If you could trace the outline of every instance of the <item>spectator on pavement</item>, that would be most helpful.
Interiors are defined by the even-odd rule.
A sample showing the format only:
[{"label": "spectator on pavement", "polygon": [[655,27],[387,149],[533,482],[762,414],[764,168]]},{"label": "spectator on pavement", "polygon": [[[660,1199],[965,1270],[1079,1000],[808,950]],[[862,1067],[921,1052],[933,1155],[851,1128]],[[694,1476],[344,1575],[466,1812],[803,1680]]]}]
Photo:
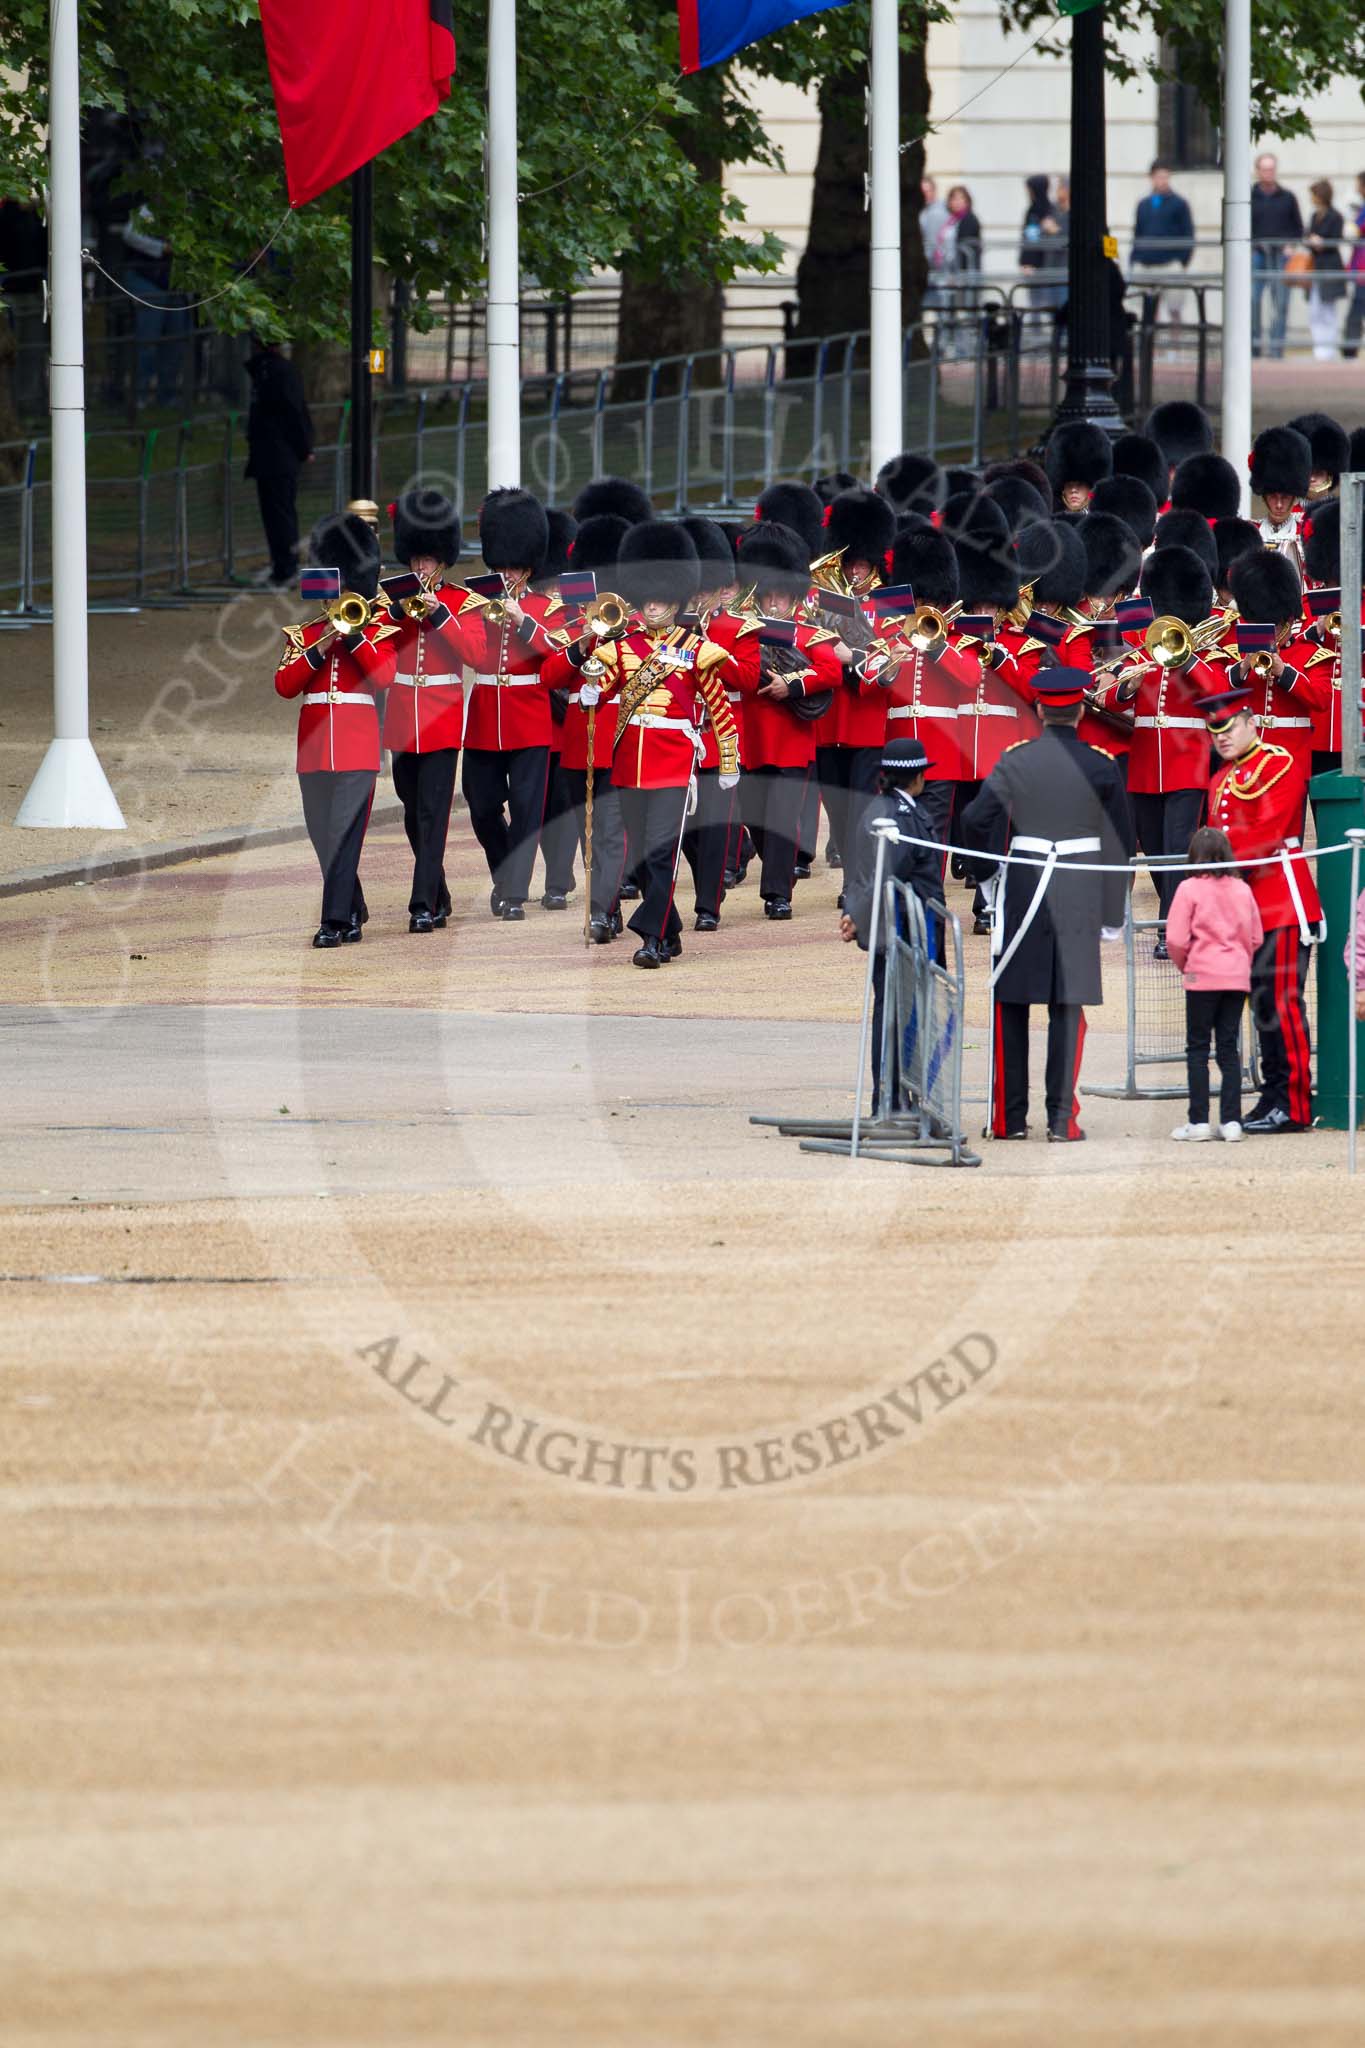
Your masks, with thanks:
[{"label": "spectator on pavement", "polygon": [[949,265],[948,256],[951,237],[951,223],[947,204],[939,199],[936,180],[927,174],[921,181],[922,206],[919,215],[919,226],[928,272],[928,284],[925,305],[941,306],[944,302],[942,288]]},{"label": "spectator on pavement", "polygon": [[1065,226],[1050,196],[1050,177],[1046,174],[1034,174],[1025,179],[1028,202],[1022,226],[1019,267],[1030,274],[1029,298],[1036,308],[1055,308],[1065,297],[1065,286],[1056,282],[1043,282],[1045,273],[1057,271],[1057,253],[1061,254],[1061,266],[1066,266]]},{"label": "spectator on pavement", "polygon": [[257,340],[246,367],[253,388],[246,430],[249,456],[245,475],[256,482],[262,522],[271,558],[270,583],[277,588],[291,585],[296,574],[298,540],[297,485],[300,466],[313,458],[313,427],[299,372],[277,343]]},{"label": "spectator on pavement", "polygon": [[1333,185],[1325,178],[1309,187],[1315,205],[1308,224],[1307,243],[1313,258],[1313,280],[1309,296],[1309,324],[1315,360],[1334,361],[1338,354],[1338,321],[1345,288],[1342,248],[1344,224],[1341,212],[1333,204]]},{"label": "spectator on pavement", "polygon": [[[1268,151],[1256,158],[1256,180],[1251,193],[1252,281],[1252,354],[1258,357],[1267,352],[1272,360],[1283,357],[1288,307],[1288,289],[1282,277],[1290,247],[1304,238],[1304,228],[1298,200],[1278,182],[1278,159]],[[1269,349],[1262,349],[1262,298],[1269,291]]]},{"label": "spectator on pavement", "polygon": [[[1188,202],[1172,188],[1170,168],[1158,158],[1150,167],[1150,190],[1136,208],[1131,259],[1134,280],[1149,285],[1153,300],[1151,315],[1153,323],[1159,315],[1161,299],[1156,287],[1176,269],[1188,269],[1195,247],[1194,221]],[[1179,326],[1181,309],[1179,292],[1171,292],[1168,297],[1168,315],[1171,327]]]},{"label": "spectator on pavement", "polygon": [[1351,249],[1349,268],[1352,293],[1345,324],[1342,352],[1344,359],[1355,359],[1358,353],[1361,334],[1365,324],[1365,171],[1356,177],[1356,195],[1352,207],[1354,240]]}]

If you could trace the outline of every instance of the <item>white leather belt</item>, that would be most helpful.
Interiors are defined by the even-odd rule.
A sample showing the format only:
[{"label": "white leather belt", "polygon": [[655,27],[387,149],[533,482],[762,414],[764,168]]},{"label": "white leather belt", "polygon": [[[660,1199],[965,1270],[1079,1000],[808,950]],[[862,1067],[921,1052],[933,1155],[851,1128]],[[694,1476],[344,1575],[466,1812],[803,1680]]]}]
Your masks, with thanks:
[{"label": "white leather belt", "polygon": [[628,722],[641,728],[655,730],[671,730],[685,733],[695,741],[698,735],[695,727],[692,722],[684,718],[675,718],[646,713],[638,713]]},{"label": "white leather belt", "polygon": [[1134,721],[1135,727],[1141,729],[1183,729],[1208,731],[1203,719],[1170,716],[1158,714],[1150,716],[1137,716]]},{"label": "white leather belt", "polygon": [[1308,717],[1283,717],[1271,715],[1262,715],[1258,721],[1263,729],[1269,727],[1279,729],[1293,728],[1298,729],[1311,729],[1313,721]]},{"label": "white leather belt", "polygon": [[304,694],[300,702],[306,705],[335,703],[365,705],[375,708],[374,699],[369,693],[355,692],[330,691]]},{"label": "white leather belt", "polygon": [[912,705],[899,705],[891,708],[888,712],[888,721],[915,718],[956,718],[959,707],[952,706]]},{"label": "white leather belt", "polygon": [[422,676],[399,674],[394,677],[394,684],[416,688],[431,686],[444,686],[461,690],[463,686],[459,676],[449,673],[438,673]]},{"label": "white leather belt", "polygon": [[1003,716],[1015,718],[1020,715],[1017,707],[986,703],[974,703],[957,706],[955,715],[968,716]]},{"label": "white leather belt", "polygon": [[1090,852],[1101,851],[1101,839],[1097,836],[1087,836],[1055,841],[1026,835],[1015,835],[1010,842],[1010,851],[1046,855],[1054,852],[1060,857]]},{"label": "white leather belt", "polygon": [[540,675],[535,672],[527,674],[496,674],[479,672],[473,676],[473,684],[494,687],[540,686]]}]

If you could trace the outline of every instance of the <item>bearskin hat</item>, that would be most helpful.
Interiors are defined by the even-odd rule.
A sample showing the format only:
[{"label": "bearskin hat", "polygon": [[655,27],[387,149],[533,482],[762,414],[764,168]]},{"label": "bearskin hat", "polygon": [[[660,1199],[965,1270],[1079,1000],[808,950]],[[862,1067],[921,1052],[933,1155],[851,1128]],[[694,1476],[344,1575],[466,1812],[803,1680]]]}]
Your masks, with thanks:
[{"label": "bearskin hat", "polygon": [[774,521],[765,521],[752,526],[740,538],[737,558],[739,575],[763,592],[776,591],[795,597],[803,596],[810,587],[810,553],[801,535],[789,527]]},{"label": "bearskin hat", "polygon": [[1004,513],[1011,533],[1017,535],[1024,526],[1037,521],[1047,522],[1050,517],[1050,506],[1032,485],[1019,476],[1003,476],[985,485],[984,494],[999,506]]},{"label": "bearskin hat", "polygon": [[406,566],[414,556],[433,556],[440,564],[451,565],[459,559],[460,537],[454,506],[444,494],[433,489],[416,488],[407,492],[391,507],[394,558]]},{"label": "bearskin hat", "polygon": [[1030,523],[1019,533],[1016,548],[1021,583],[1031,587],[1035,603],[1076,607],[1086,593],[1087,557],[1079,532],[1073,525],[1057,520]]},{"label": "bearskin hat", "polygon": [[[1301,530],[1307,574],[1319,584],[1329,587],[1337,587],[1342,581],[1341,547],[1341,503],[1336,498],[1317,502],[1306,515]],[[1362,567],[1365,571],[1365,535],[1362,539]]]},{"label": "bearskin hat", "polygon": [[949,466],[944,471],[944,489],[945,499],[965,492],[974,495],[979,492],[982,480],[977,470],[964,466]]},{"label": "bearskin hat", "polygon": [[1350,440],[1345,430],[1336,419],[1320,411],[1310,411],[1292,418],[1286,425],[1302,434],[1309,441],[1313,472],[1326,474],[1335,483],[1346,469],[1350,459]]},{"label": "bearskin hat", "polygon": [[376,598],[382,558],[379,538],[371,524],[357,514],[344,512],[327,516],[313,529],[309,545],[310,559],[317,566],[340,571],[342,588],[369,599]]},{"label": "bearskin hat", "polygon": [[1284,624],[1299,617],[1302,604],[1302,591],[1298,571],[1290,559],[1276,550],[1263,548],[1259,554],[1254,552],[1242,556],[1234,563],[1230,573],[1229,587],[1242,619],[1247,622]]},{"label": "bearskin hat", "polygon": [[1114,475],[1135,476],[1148,487],[1159,506],[1166,502],[1169,489],[1169,466],[1157,442],[1146,434],[1131,432],[1118,437],[1114,445]]},{"label": "bearskin hat", "polygon": [[625,519],[630,525],[654,518],[653,503],[640,486],[624,478],[607,476],[592,480],[579,491],[572,508],[575,518],[581,523],[592,517],[608,514]]},{"label": "bearskin hat", "polygon": [[1113,445],[1108,434],[1091,421],[1062,422],[1052,430],[1044,451],[1044,466],[1055,497],[1059,499],[1066,485],[1075,483],[1092,487],[1113,473]]},{"label": "bearskin hat", "polygon": [[914,510],[928,514],[941,507],[946,493],[943,472],[938,463],[930,456],[905,451],[888,460],[878,472],[875,485],[877,492],[889,502],[898,513]]},{"label": "bearskin hat", "polygon": [[968,612],[983,608],[1013,608],[1019,600],[1019,571],[1005,513],[992,499],[981,494],[971,499],[964,493],[950,499],[944,515],[944,528],[952,534],[958,559],[961,600]]},{"label": "bearskin hat", "polygon": [[546,509],[532,493],[518,488],[503,488],[491,492],[482,505],[479,516],[480,549],[484,563],[490,571],[509,571],[537,567],[548,555],[549,533]]},{"label": "bearskin hat", "polygon": [[910,532],[936,531],[934,520],[914,510],[897,514],[897,539]]},{"label": "bearskin hat", "polygon": [[571,551],[578,529],[577,523],[568,511],[557,508],[547,509],[548,539],[546,557],[537,572],[536,582],[551,583],[568,570],[571,560]]},{"label": "bearskin hat", "polygon": [[759,497],[755,510],[755,519],[761,523],[776,523],[786,526],[801,537],[814,558],[833,544],[826,540],[824,530],[826,509],[811,486],[798,482],[776,482],[768,486]]},{"label": "bearskin hat", "polygon": [[953,494],[944,505],[940,526],[954,538],[967,537],[979,541],[1006,543],[1010,536],[1009,520],[1002,506],[979,485],[970,490]]},{"label": "bearskin hat", "polygon": [[679,523],[653,519],[633,525],[621,541],[617,565],[617,578],[622,596],[637,607],[651,601],[683,607],[699,590],[701,572],[697,552],[690,535]]},{"label": "bearskin hat", "polygon": [[823,507],[845,490],[857,487],[858,479],[851,473],[843,471],[836,471],[816,477],[812,486]]},{"label": "bearskin hat", "polygon": [[1202,408],[1190,401],[1172,400],[1157,405],[1149,415],[1143,431],[1160,449],[1168,470],[1172,470],[1190,455],[1212,452],[1215,439],[1212,420]]},{"label": "bearskin hat", "polygon": [[1211,528],[1217,555],[1217,565],[1214,575],[1215,588],[1220,592],[1227,590],[1230,567],[1239,557],[1249,552],[1256,552],[1264,546],[1259,527],[1254,523],[1240,517],[1216,519]]},{"label": "bearskin hat", "polygon": [[1256,437],[1249,460],[1251,491],[1262,499],[1269,493],[1283,493],[1298,497],[1307,496],[1313,465],[1312,449],[1306,437],[1295,429],[1287,427],[1271,427]]},{"label": "bearskin hat", "polygon": [[728,585],[735,580],[735,551],[729,536],[715,521],[701,516],[686,516],[676,522],[688,533],[696,549],[701,569],[701,590],[714,589]]},{"label": "bearskin hat", "polygon": [[865,561],[880,566],[894,542],[896,531],[896,515],[888,501],[870,489],[857,488],[842,493],[832,501],[825,515],[824,548],[829,551],[840,551],[851,561]]},{"label": "bearskin hat", "polygon": [[1142,551],[1128,523],[1111,513],[1091,512],[1081,521],[1078,532],[1086,557],[1086,595],[1106,599],[1128,594],[1135,589],[1141,570]]},{"label": "bearskin hat", "polygon": [[1232,464],[1219,454],[1207,453],[1185,458],[1177,468],[1171,482],[1170,501],[1172,509],[1195,511],[1207,520],[1238,516],[1241,503],[1241,482]]},{"label": "bearskin hat", "polygon": [[1157,616],[1173,616],[1193,628],[1210,615],[1213,602],[1212,580],[1206,563],[1191,550],[1182,546],[1172,546],[1153,553],[1143,566],[1140,585],[1141,594],[1149,600]]},{"label": "bearskin hat", "polygon": [[579,523],[573,544],[571,565],[574,570],[599,574],[614,570],[625,535],[630,531],[630,522],[616,514],[597,514]]},{"label": "bearskin hat", "polygon": [[1208,520],[1193,510],[1172,510],[1159,517],[1153,544],[1157,550],[1176,545],[1188,547],[1203,560],[1212,577],[1217,573],[1217,547]]},{"label": "bearskin hat", "polygon": [[899,533],[893,547],[890,579],[893,584],[909,584],[917,602],[943,609],[957,602],[961,590],[957,555],[948,536],[925,523]]},{"label": "bearskin hat", "polygon": [[1112,514],[1124,520],[1133,532],[1143,550],[1149,548],[1153,541],[1158,514],[1157,501],[1146,484],[1134,476],[1117,474],[1096,485],[1090,501],[1091,514]]},{"label": "bearskin hat", "polygon": [[1053,490],[1045,471],[1040,464],[1026,457],[1019,457],[990,463],[982,472],[982,484],[989,485],[1005,477],[1017,477],[1031,485],[1043,500],[1050,513],[1054,508]]}]

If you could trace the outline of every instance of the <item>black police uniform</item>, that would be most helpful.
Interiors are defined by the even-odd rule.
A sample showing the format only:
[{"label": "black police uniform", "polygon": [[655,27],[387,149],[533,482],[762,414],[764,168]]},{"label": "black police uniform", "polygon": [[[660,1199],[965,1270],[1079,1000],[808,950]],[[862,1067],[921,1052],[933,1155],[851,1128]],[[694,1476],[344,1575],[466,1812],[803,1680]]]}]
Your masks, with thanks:
[{"label": "black police uniform", "polygon": [[[1084,1033],[1083,1005],[1101,1002],[1100,930],[1123,923],[1129,876],[1078,871],[1070,862],[1122,864],[1132,857],[1135,841],[1129,802],[1118,766],[1110,755],[1081,741],[1073,727],[1056,723],[1008,750],[962,815],[959,828],[965,846],[999,853],[1007,847],[1041,862],[1053,846],[1059,854],[1045,893],[1016,947],[1043,870],[1022,864],[1000,869],[1003,906],[997,893],[995,917],[1004,919],[994,957],[1002,963],[996,985],[993,1132],[997,1137],[1022,1136],[1028,1114],[1028,1006],[1045,1002],[1049,1012],[1046,1100],[1049,1135],[1079,1138],[1075,1097]],[[985,882],[998,872],[994,861],[967,861],[974,878]]]}]

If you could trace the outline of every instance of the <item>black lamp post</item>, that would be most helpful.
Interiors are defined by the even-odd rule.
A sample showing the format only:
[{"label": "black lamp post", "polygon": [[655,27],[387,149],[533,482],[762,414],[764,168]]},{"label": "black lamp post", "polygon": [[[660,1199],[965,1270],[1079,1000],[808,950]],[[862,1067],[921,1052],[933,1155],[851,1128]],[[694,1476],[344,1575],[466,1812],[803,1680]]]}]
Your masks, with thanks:
[{"label": "black lamp post", "polygon": [[1056,421],[1089,420],[1117,437],[1126,427],[1113,395],[1113,337],[1111,315],[1111,271],[1106,257],[1107,221],[1104,41],[1104,4],[1083,5],[1072,15],[1070,145],[1071,202],[1068,255],[1068,363]]}]

